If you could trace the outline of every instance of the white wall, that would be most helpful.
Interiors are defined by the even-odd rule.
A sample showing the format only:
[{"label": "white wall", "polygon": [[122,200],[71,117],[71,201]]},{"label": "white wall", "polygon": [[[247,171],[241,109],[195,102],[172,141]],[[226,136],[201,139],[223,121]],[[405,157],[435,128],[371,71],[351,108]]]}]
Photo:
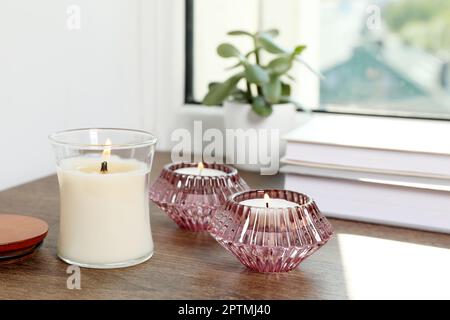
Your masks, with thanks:
[{"label": "white wall", "polygon": [[[0,190],[53,173],[55,167],[52,151],[47,139],[48,134],[56,130],[79,127],[98,126],[110,126],[140,128],[144,126],[144,107],[151,107],[150,102],[145,106],[141,103],[144,95],[142,86],[140,38],[141,1],[137,0],[1,0],[0,8]],[[67,6],[77,4],[81,9],[81,30],[71,30],[66,27]],[[147,78],[146,87],[152,87],[152,78]]]}]

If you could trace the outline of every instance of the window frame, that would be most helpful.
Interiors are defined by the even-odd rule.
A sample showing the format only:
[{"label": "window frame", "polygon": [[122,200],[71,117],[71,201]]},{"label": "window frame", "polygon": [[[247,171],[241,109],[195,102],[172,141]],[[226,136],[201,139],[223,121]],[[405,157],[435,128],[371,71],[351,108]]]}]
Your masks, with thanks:
[{"label": "window frame", "polygon": [[[194,75],[195,71],[194,60],[194,0],[185,0],[185,31],[184,64],[185,68],[184,79],[184,105],[197,106],[203,104],[194,98]],[[329,105],[320,105],[319,109],[314,109],[306,111],[298,108],[298,112],[311,112],[314,114],[338,114],[356,116],[366,116],[407,119],[415,119],[437,121],[450,121],[450,113],[447,117],[435,116],[424,116],[411,114],[387,113],[376,112],[369,110],[367,112],[363,111],[347,111],[334,109]]]},{"label": "window frame", "polygon": [[184,104],[200,104],[200,102],[196,101],[193,95],[194,89],[194,0],[185,0],[185,61],[184,60],[185,65],[184,90]]}]

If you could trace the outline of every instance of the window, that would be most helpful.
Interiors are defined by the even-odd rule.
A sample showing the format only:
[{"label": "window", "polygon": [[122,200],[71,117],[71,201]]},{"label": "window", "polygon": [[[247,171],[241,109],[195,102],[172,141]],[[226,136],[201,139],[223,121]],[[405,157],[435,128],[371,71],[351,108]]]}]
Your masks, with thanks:
[{"label": "window", "polygon": [[322,81],[301,66],[297,66],[293,72],[297,79],[294,94],[304,106],[322,112],[336,112],[429,118],[450,119],[450,0],[323,0],[317,1],[297,0],[187,0],[186,85],[186,103],[200,102],[206,93],[209,82],[225,79],[228,75],[224,70],[231,62],[218,57],[214,49],[223,41],[231,41],[243,50],[247,49],[250,45],[245,38],[227,38],[226,33],[234,29],[254,30],[275,27],[281,30],[279,41],[288,48],[300,43],[308,46],[303,57],[324,75]]}]

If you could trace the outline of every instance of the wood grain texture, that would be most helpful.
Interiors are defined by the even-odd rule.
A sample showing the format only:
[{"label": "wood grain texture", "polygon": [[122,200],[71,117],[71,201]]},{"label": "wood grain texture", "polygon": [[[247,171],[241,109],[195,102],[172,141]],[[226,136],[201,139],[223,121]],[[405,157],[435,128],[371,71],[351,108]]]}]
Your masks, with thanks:
[{"label": "wood grain texture", "polygon": [[[81,269],[81,290],[68,290],[66,284],[68,266],[56,257],[56,243],[58,232],[59,207],[58,184],[55,175],[1,192],[0,192],[0,211],[25,214],[44,219],[49,225],[49,233],[43,245],[31,258],[21,262],[0,266],[0,299],[316,299],[440,297],[449,298],[450,236],[441,234],[339,220],[330,219],[336,231],[335,237],[319,251],[301,264],[297,271],[281,274],[258,274],[246,269],[207,234],[181,230],[161,211],[151,204],[151,221],[155,246],[155,254],[149,261],[140,265],[124,269],[106,270]],[[256,188],[271,187],[283,187],[283,176],[261,176],[249,173],[241,173],[249,185]],[[170,161],[168,154],[157,154],[152,173],[152,182],[158,176],[162,166]]]}]

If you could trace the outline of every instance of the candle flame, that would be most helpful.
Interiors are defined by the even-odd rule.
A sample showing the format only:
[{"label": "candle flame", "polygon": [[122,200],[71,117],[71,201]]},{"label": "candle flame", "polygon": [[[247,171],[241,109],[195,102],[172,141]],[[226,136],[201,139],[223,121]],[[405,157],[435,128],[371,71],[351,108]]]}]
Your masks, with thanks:
[{"label": "candle flame", "polygon": [[264,199],[266,203],[266,208],[270,208],[269,207],[270,196],[266,193],[264,195]]},{"label": "candle flame", "polygon": [[107,139],[104,145],[105,145],[105,147],[102,153],[102,160],[105,161],[109,160],[111,155],[111,147],[112,143],[110,139]]},{"label": "candle flame", "polygon": [[201,172],[204,168],[204,164],[201,162],[199,162],[198,164],[198,168]]}]

